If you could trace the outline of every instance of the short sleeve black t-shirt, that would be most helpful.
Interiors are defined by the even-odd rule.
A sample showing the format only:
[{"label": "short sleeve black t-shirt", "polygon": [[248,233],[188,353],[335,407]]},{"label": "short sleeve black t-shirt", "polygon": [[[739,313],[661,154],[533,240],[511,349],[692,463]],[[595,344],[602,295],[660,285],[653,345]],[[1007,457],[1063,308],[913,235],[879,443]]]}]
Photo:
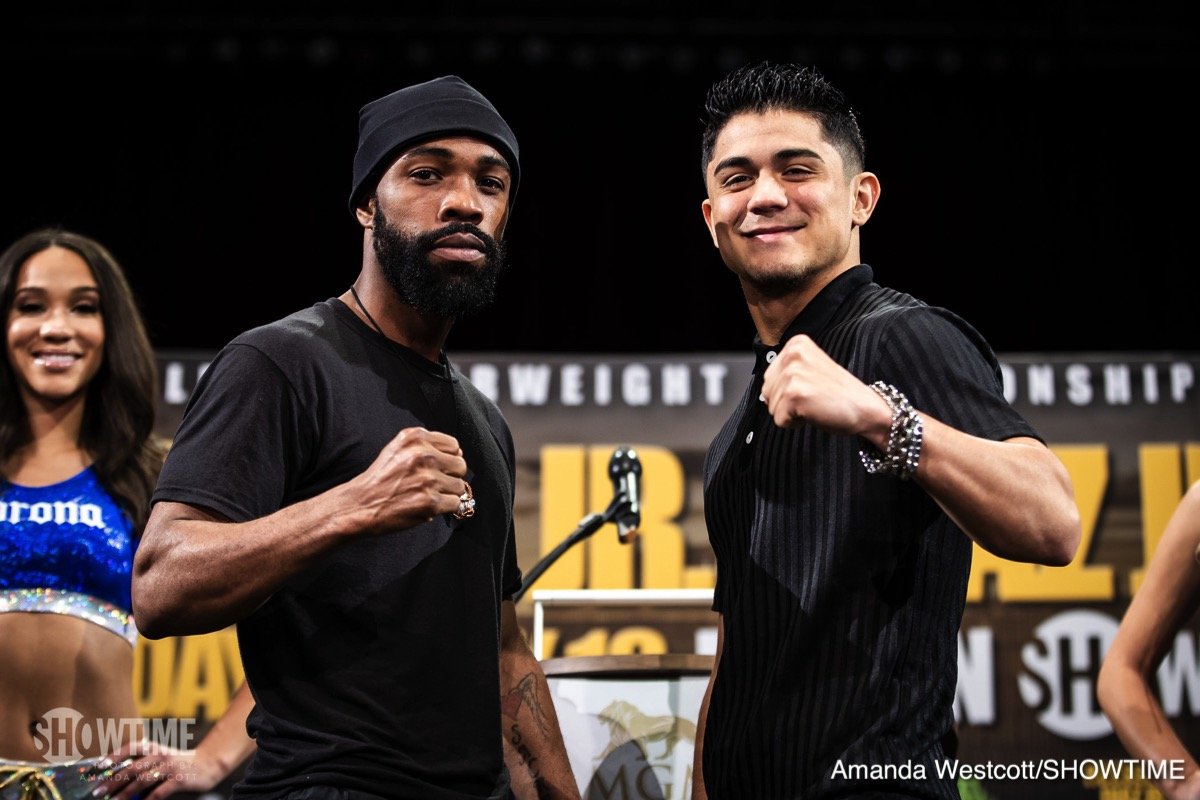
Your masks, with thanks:
[{"label": "short sleeve black t-shirt", "polygon": [[309,786],[334,786],[386,796],[457,800],[495,797],[506,785],[500,738],[498,642],[500,602],[520,587],[512,517],[515,465],[511,435],[497,407],[446,362],[434,364],[387,341],[335,298],[239,336],[217,355],[197,385],[166,460],[153,500],[182,502],[212,510],[235,522],[255,519],[321,493],[362,473],[400,429],[417,426],[446,431],[460,439],[477,503],[477,515],[462,521],[447,515],[414,528],[350,540],[295,577],[237,627],[241,657],[256,704],[247,725],[258,746],[235,795],[267,798]]}]

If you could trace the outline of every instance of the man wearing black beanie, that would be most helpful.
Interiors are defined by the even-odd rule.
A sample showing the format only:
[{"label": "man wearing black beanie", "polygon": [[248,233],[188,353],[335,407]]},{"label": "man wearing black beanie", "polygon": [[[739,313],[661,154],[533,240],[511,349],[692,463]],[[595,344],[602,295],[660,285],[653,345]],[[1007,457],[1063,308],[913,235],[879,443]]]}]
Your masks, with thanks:
[{"label": "man wearing black beanie", "polygon": [[490,303],[504,263],[503,235],[520,177],[517,138],[491,102],[457,76],[447,76],[405,88],[362,106],[349,207],[363,230],[362,270],[346,293],[238,336],[218,353],[193,392],[154,494],[152,514],[137,554],[133,592],[138,628],[149,638],[214,631],[236,623],[243,666],[256,703],[247,725],[258,747],[233,797],[295,800],[413,798],[424,800],[504,800],[520,790],[538,798],[579,798],[545,679],[518,626],[512,595],[520,586],[513,517],[515,459],[511,434],[498,408],[450,364],[443,346],[455,320]]}]

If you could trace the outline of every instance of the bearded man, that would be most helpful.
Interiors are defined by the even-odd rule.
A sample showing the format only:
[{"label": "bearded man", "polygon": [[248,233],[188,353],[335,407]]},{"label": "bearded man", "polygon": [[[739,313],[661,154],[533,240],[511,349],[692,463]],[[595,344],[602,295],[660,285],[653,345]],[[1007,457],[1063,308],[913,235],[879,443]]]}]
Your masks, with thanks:
[{"label": "bearded man", "polygon": [[361,108],[349,208],[363,229],[362,271],[346,293],[237,336],[217,354],[191,397],[153,497],[152,513],[136,557],[133,593],[138,628],[148,637],[196,634],[236,625],[243,666],[256,704],[246,726],[259,745],[234,798],[502,800],[518,785],[543,798],[579,798],[543,673],[518,626],[512,595],[520,586],[513,518],[515,463],[512,436],[498,408],[451,365],[443,346],[455,320],[490,303],[503,264],[503,235],[520,177],[516,136],[489,100],[457,76],[445,76],[383,96]]}]

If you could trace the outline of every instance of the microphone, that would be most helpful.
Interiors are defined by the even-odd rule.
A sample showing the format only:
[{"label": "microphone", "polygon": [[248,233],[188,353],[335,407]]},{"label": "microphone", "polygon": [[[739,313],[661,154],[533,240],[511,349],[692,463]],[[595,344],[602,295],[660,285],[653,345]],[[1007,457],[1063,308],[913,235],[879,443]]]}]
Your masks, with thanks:
[{"label": "microphone", "polygon": [[642,466],[636,451],[630,447],[623,446],[616,449],[610,459],[608,471],[614,490],[614,502],[618,502],[623,498],[626,502],[615,517],[619,539],[624,545],[631,542],[640,524],[640,481]]}]

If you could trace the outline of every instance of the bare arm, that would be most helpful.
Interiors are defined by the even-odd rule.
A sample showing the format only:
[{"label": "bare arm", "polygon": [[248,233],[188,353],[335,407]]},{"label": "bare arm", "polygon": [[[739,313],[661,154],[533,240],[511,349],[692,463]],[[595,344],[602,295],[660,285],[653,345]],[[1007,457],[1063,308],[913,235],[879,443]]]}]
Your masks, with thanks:
[{"label": "bare arm", "polygon": [[203,509],[180,503],[161,502],[154,506],[135,558],[132,590],[138,629],[149,638],[204,633],[230,626],[255,610],[284,583],[348,537],[405,529],[457,509],[467,467],[455,438],[420,428],[402,429],[362,474],[317,496],[248,522],[233,523]]},{"label": "bare arm", "polygon": [[231,700],[229,705],[196,748],[196,754],[215,766],[219,780],[230,774],[249,757],[256,747],[255,742],[247,733],[246,720],[255,703],[248,685],[244,681]]},{"label": "bare arm", "polygon": [[717,646],[711,674],[698,713],[694,751],[692,782],[692,800],[709,800],[703,776],[703,744],[709,705],[712,689],[715,682],[723,648],[723,615],[718,615],[717,634]]},{"label": "bare arm", "polygon": [[[992,553],[1008,559],[1060,566],[1072,561],[1082,534],[1071,481],[1063,463],[1042,442],[1026,437],[998,442],[971,436],[922,413],[925,438],[915,479],[968,536]],[[875,391],[830,358],[809,336],[801,335],[791,338],[765,373],[763,396],[777,426],[785,427],[808,421],[832,432],[861,437],[885,451],[891,425],[891,408]]]},{"label": "bare arm", "polygon": [[1097,696],[1124,747],[1136,758],[1157,761],[1182,761],[1184,779],[1155,781],[1168,800],[1195,800],[1200,797],[1200,773],[1196,759],[1181,741],[1166,716],[1153,688],[1155,672],[1180,630],[1200,605],[1200,566],[1195,557],[1200,540],[1200,481],[1190,487],[1168,522],[1141,585],[1130,604],[1102,665],[1097,686]]},{"label": "bare arm", "polygon": [[579,800],[580,795],[569,761],[553,703],[542,668],[530,649],[517,621],[514,602],[504,601],[501,607],[502,625],[500,659],[502,724],[506,758],[515,788],[533,789],[535,793],[519,797],[523,800]]},{"label": "bare arm", "polygon": [[98,796],[107,796],[109,792],[118,800],[140,795],[145,800],[160,800],[178,792],[202,792],[213,788],[232,773],[254,750],[255,742],[246,732],[246,719],[254,704],[248,685],[243,683],[226,708],[194,750],[182,751],[158,747],[141,742],[132,743],[109,758],[114,763],[131,760],[128,766],[117,772],[97,786]]},{"label": "bare arm", "polygon": [[[929,493],[964,532],[988,551],[1007,559],[1056,566],[1064,566],[1074,559],[1081,537],[1081,526],[1072,483],[1064,465],[1047,446],[1035,439],[1022,437],[999,442],[978,438],[955,430],[926,414],[922,416],[925,432],[922,462],[915,475],[916,481]],[[886,431],[882,443],[886,446]]]}]

